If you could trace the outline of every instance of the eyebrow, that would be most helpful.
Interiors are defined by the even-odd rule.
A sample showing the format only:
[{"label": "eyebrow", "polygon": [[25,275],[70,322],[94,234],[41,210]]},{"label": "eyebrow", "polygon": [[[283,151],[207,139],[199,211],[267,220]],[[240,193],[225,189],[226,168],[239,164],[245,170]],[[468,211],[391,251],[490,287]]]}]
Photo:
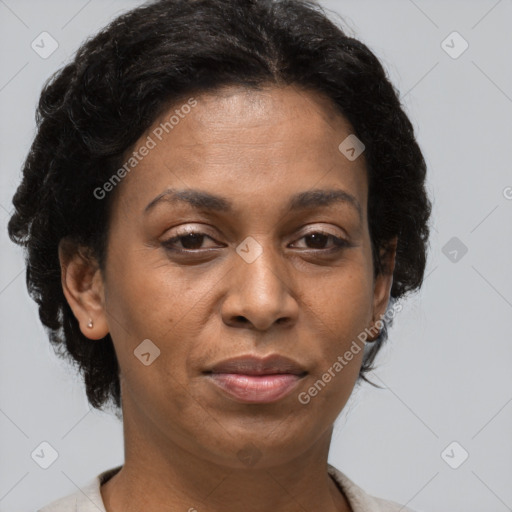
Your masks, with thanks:
[{"label": "eyebrow", "polygon": [[[167,189],[152,200],[144,209],[145,214],[161,202],[172,203],[185,203],[197,209],[229,213],[234,213],[233,204],[226,198],[203,191],[194,189]],[[292,212],[319,207],[324,207],[339,203],[348,205],[357,212],[360,220],[362,221],[362,209],[360,204],[354,196],[344,190],[338,189],[315,189],[299,193],[291,197],[286,210],[288,212]]]}]

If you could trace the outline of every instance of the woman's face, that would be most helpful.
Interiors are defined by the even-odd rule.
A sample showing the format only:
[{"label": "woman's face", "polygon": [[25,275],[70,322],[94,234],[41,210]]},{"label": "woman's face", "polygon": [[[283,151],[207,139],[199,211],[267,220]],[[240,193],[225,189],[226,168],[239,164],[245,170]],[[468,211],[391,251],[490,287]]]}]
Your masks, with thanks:
[{"label": "woman's face", "polygon": [[[380,276],[374,281],[367,213],[367,179],[364,155],[349,160],[338,147],[352,132],[351,127],[323,97],[291,87],[252,91],[231,87],[211,95],[201,95],[170,108],[134,146],[139,158],[115,191],[105,271],[102,284],[104,320],[113,339],[121,370],[124,421],[158,442],[178,445],[199,457],[236,468],[257,458],[262,468],[297,457],[327,435],[352,392],[361,365],[362,349],[336,371],[332,369],[362,332],[386,310],[392,278]],[[270,355],[287,356],[297,367],[282,364],[218,366],[223,361],[240,356],[266,357]],[[327,371],[332,378],[312,393],[308,392]]]}]

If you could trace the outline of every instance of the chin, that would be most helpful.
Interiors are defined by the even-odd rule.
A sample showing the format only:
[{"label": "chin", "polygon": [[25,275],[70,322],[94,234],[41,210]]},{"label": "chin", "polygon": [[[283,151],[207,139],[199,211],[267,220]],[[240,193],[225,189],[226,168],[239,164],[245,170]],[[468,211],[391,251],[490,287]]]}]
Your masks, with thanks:
[{"label": "chin", "polygon": [[295,421],[291,422],[289,417],[271,421],[265,420],[250,422],[244,420],[231,427],[225,422],[221,424],[227,429],[210,435],[205,441],[218,440],[215,446],[205,446],[198,450],[199,456],[204,457],[209,454],[208,458],[213,462],[235,469],[247,468],[264,469],[281,465],[300,456],[328,429],[327,425],[325,430],[318,429],[318,425],[308,425]]}]

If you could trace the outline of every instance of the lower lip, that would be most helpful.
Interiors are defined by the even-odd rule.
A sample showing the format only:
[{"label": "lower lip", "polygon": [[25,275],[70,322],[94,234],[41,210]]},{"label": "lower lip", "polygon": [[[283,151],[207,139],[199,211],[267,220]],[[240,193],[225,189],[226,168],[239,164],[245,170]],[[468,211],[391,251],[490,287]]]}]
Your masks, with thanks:
[{"label": "lower lip", "polygon": [[208,375],[211,380],[219,387],[233,398],[246,403],[271,403],[283,398],[291,392],[301,378],[300,376],[293,374],[253,375],[237,374],[213,373]]}]

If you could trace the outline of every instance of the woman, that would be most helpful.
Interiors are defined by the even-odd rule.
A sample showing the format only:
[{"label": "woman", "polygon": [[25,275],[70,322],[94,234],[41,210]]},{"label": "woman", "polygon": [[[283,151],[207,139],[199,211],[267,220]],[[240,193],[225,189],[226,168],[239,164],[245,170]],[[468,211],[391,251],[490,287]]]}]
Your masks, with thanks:
[{"label": "woman", "polygon": [[27,281],[54,346],[80,366],[91,405],[99,409],[112,403],[123,420],[126,462],[99,475],[84,489],[41,508],[41,512],[154,510],[375,512],[407,510],[396,503],[372,497],[327,461],[333,426],[359,380],[364,380],[385,339],[399,298],[421,286],[425,267],[431,204],[424,190],[426,167],[410,123],[380,63],[364,44],[345,35],[316,4],[298,0],[160,0],[122,15],[79,49],[74,59],[44,86],[38,110],[38,131],[24,166],[24,178],[13,199],[15,210],[8,227],[11,239],[27,248]]}]

